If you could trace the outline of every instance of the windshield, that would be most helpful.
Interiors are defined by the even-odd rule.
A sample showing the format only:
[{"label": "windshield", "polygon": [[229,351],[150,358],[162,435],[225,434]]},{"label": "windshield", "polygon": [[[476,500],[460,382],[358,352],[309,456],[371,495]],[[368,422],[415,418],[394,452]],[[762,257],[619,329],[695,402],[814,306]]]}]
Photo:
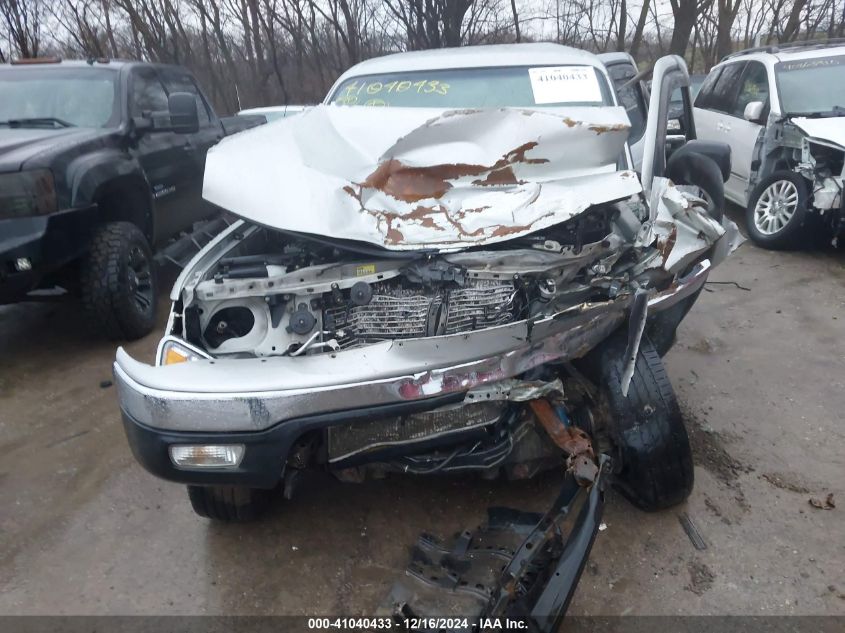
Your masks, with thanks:
[{"label": "windshield", "polygon": [[782,113],[787,114],[831,114],[837,112],[837,106],[845,105],[845,55],[825,57],[782,62],[775,66]]},{"label": "windshield", "polygon": [[346,105],[451,108],[589,106],[613,105],[605,78],[591,66],[565,66],[518,67],[455,69],[390,73],[349,78],[339,86],[330,99],[333,104]]},{"label": "windshield", "polygon": [[117,74],[114,70],[104,69],[55,67],[51,68],[12,68],[0,69],[0,123],[13,121],[22,126],[70,125],[84,127],[104,127],[116,125],[119,118],[117,105]]}]

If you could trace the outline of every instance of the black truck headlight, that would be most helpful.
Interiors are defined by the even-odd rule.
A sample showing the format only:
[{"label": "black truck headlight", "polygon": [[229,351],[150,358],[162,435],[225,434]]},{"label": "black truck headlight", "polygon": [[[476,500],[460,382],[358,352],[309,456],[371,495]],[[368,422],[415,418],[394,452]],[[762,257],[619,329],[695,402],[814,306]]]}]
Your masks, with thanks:
[{"label": "black truck headlight", "polygon": [[44,169],[0,174],[0,219],[18,218],[52,213],[57,210],[57,204],[54,178],[50,170]]}]

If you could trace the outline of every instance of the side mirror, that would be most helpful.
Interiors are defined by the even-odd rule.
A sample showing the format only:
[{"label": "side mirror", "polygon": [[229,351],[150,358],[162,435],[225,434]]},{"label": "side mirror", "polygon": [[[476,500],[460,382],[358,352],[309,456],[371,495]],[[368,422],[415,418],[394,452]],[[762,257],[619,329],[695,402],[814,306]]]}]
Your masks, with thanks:
[{"label": "side mirror", "polygon": [[750,122],[757,123],[761,123],[764,109],[764,103],[760,101],[752,101],[747,104],[744,110],[744,119]]},{"label": "side mirror", "polygon": [[170,124],[172,131],[181,134],[187,134],[196,133],[199,128],[199,120],[196,99],[195,95],[185,92],[174,92],[169,95],[168,100],[168,108],[170,120]]}]

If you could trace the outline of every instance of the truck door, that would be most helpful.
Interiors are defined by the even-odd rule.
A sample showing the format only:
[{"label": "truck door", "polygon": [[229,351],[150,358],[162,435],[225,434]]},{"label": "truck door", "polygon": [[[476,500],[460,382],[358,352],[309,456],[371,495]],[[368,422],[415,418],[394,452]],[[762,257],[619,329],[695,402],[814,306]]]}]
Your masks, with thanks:
[{"label": "truck door", "polygon": [[[189,188],[193,172],[192,157],[184,150],[186,138],[173,132],[152,128],[144,131],[133,150],[144,171],[150,186],[154,204],[155,243],[160,244],[190,223],[189,215],[185,210],[191,199]],[[153,112],[166,112],[168,108],[167,94],[154,67],[141,67],[133,70],[130,77],[129,96],[130,116],[151,119]]]},{"label": "truck door", "polygon": [[190,172],[188,186],[190,202],[184,212],[189,223],[197,221],[215,213],[215,208],[202,199],[202,189],[207,151],[224,136],[222,125],[212,111],[191,75],[181,68],[162,68],[161,74],[168,94],[175,92],[186,92],[194,95],[197,103],[199,130],[193,134],[182,135],[184,152],[190,157]]}]

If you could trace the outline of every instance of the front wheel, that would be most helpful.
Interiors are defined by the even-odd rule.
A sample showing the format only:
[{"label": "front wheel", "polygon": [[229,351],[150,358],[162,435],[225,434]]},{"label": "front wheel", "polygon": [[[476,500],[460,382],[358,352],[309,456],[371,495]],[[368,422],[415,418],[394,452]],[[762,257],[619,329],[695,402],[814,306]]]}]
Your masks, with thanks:
[{"label": "front wheel", "polygon": [[759,246],[769,249],[783,249],[798,247],[803,234],[809,203],[809,193],[806,179],[799,174],[789,171],[776,171],[760,181],[752,193],[746,211],[746,218],[749,237]]},{"label": "front wheel", "polygon": [[150,247],[145,237],[138,227],[128,222],[114,222],[103,225],[95,234],[82,267],[81,282],[82,303],[90,321],[93,330],[112,339],[138,339],[152,331],[156,323],[157,289],[153,257]]},{"label": "front wheel", "polygon": [[626,337],[620,333],[610,338],[590,354],[599,380],[599,409],[604,430],[613,448],[615,467],[614,486],[638,508],[648,511],[660,510],[680,503],[688,497],[693,488],[694,476],[691,447],[678,402],[659,354],[646,336],[641,342],[627,397],[622,394],[621,384],[625,361]]},{"label": "front wheel", "polygon": [[264,514],[271,505],[273,491],[239,486],[201,486],[189,485],[187,488],[190,501],[195,513],[202,517],[224,522],[247,522],[255,520]]}]

